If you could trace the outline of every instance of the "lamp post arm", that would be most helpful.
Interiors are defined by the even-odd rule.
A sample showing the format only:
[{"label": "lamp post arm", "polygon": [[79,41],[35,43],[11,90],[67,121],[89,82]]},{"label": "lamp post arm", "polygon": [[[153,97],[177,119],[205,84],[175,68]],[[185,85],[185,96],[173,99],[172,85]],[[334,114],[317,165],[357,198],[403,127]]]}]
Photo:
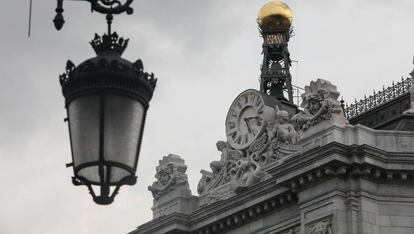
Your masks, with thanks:
[{"label": "lamp post arm", "polygon": [[[122,2],[119,0],[65,0],[68,1],[83,1],[91,3],[91,12],[96,11],[103,14],[107,14],[108,28],[109,33],[110,31],[110,25],[112,21],[112,14],[120,14],[125,12],[129,15],[133,13],[133,9],[129,6],[132,4],[133,0],[123,0]],[[53,21],[56,29],[59,30],[63,27],[64,22],[65,22],[62,14],[64,10],[63,7],[63,0],[57,0],[56,16]]]},{"label": "lamp post arm", "polygon": [[91,3],[92,10],[96,11],[103,14],[120,14],[124,12],[128,14],[133,14],[133,9],[129,6],[132,4],[133,0],[125,0],[125,3],[123,4],[118,0],[85,0]]}]

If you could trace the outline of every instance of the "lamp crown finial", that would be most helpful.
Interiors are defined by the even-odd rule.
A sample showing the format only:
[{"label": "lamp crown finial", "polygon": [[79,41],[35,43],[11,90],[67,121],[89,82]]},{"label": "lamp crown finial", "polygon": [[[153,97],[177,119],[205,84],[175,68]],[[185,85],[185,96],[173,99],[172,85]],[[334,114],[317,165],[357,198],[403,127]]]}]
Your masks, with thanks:
[{"label": "lamp crown finial", "polygon": [[104,52],[111,51],[118,53],[120,55],[122,55],[128,44],[129,39],[124,39],[123,37],[119,37],[117,33],[115,32],[109,35],[107,34],[102,35],[104,36],[100,36],[96,33],[94,38],[90,43],[96,53],[96,54],[100,54]]}]

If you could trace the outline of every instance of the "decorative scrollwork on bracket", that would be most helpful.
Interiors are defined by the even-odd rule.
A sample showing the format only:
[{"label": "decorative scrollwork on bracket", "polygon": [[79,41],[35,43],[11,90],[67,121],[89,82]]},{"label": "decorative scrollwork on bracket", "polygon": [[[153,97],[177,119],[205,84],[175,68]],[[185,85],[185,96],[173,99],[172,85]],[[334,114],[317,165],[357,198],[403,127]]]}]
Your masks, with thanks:
[{"label": "decorative scrollwork on bracket", "polygon": [[[120,14],[125,12],[129,15],[133,13],[133,9],[130,6],[134,0],[80,0],[83,1],[88,1],[91,5],[91,10],[107,15],[108,29],[108,34],[110,34],[110,25],[113,18],[113,14]],[[53,21],[56,29],[60,30],[65,22],[63,15],[63,0],[57,0],[56,16]]]},{"label": "decorative scrollwork on bracket", "polygon": [[104,14],[119,14],[125,12],[128,14],[132,14],[133,10],[130,6],[133,1],[134,0],[126,0],[122,1],[125,3],[121,3],[121,1],[117,0],[86,0],[90,2],[93,10]]}]

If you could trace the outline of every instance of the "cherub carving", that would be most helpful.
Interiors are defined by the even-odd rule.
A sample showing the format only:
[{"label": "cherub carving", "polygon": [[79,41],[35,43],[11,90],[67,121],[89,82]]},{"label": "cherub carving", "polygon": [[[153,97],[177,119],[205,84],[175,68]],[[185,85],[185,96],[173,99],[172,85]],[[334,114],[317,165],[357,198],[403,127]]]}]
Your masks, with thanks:
[{"label": "cherub carving", "polygon": [[277,105],[275,107],[276,113],[276,117],[275,122],[272,128],[270,129],[269,134],[269,139],[274,142],[274,144],[278,145],[281,144],[294,144],[297,142],[298,134],[294,128],[294,127],[290,122],[289,113],[286,111],[282,110],[281,111]]},{"label": "cherub carving", "polygon": [[[275,107],[275,112],[274,119],[268,123],[266,130],[263,134],[254,141],[249,147],[247,151],[249,158],[257,162],[262,166],[266,166],[275,161],[279,158],[281,152],[279,148],[290,148],[289,145],[295,144],[298,138],[298,134],[293,126],[290,122],[289,115],[287,111],[282,110],[281,111],[277,105]],[[285,155],[290,149],[287,151],[283,149],[283,155]]]}]

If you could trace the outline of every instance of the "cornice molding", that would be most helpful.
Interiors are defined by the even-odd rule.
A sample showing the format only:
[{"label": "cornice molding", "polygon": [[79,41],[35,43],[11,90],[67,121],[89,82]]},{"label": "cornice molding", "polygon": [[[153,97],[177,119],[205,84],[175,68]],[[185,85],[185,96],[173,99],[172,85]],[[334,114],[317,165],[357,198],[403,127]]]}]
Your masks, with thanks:
[{"label": "cornice molding", "polygon": [[387,181],[394,180],[403,183],[414,183],[412,179],[414,176],[414,153],[397,153],[387,152],[377,148],[367,145],[363,145],[359,146],[355,145],[347,146],[339,143],[333,142],[306,152],[302,155],[287,160],[282,164],[272,169],[270,173],[277,178],[277,184],[290,187],[294,192],[304,187],[335,177],[353,178],[360,177],[364,177],[373,180],[378,180]]}]

